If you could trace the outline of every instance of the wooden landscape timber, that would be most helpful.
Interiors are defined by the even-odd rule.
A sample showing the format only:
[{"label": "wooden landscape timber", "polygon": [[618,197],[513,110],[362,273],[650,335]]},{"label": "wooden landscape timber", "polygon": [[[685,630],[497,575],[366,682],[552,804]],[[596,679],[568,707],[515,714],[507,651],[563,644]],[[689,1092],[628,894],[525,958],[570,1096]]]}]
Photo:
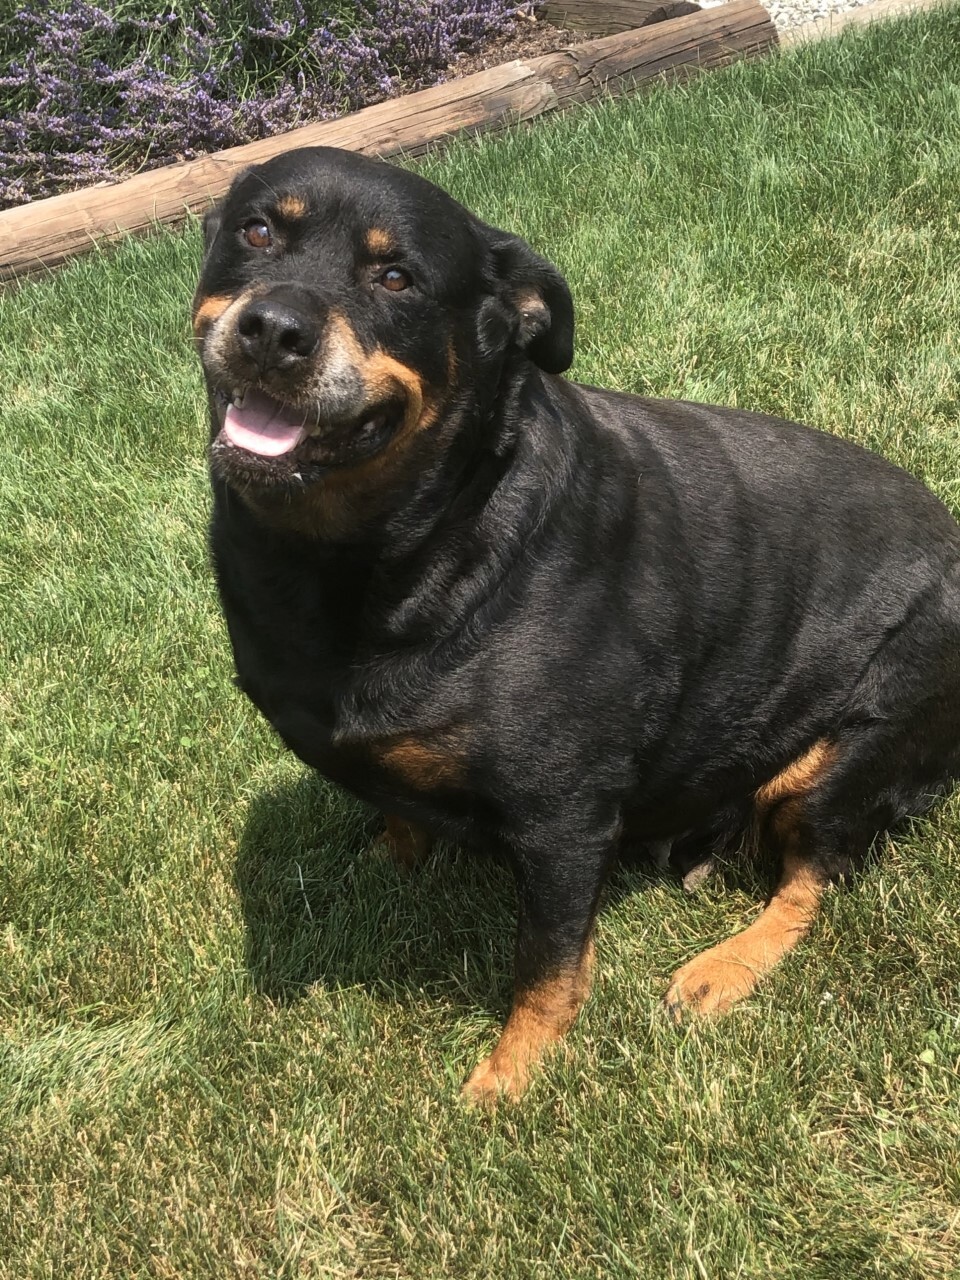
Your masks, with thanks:
[{"label": "wooden landscape timber", "polygon": [[[553,20],[572,26],[582,21],[610,31],[627,10],[645,25],[530,60],[518,60],[345,116],[191,161],[143,173],[112,186],[88,188],[0,212],[0,282],[40,273],[104,242],[182,220],[217,199],[240,169],[297,146],[333,145],[384,157],[416,154],[456,133],[493,131],[573,104],[620,93],[661,78],[680,78],[775,49],[779,43],[768,13],[756,0],[731,0],[728,4],[662,20],[666,11],[689,0],[551,0],[547,10]],[[936,7],[952,0],[875,0],[870,4],[813,22],[782,35],[779,45],[790,46],[838,34],[843,29]]]},{"label": "wooden landscape timber", "polygon": [[42,272],[105,241],[182,220],[219,197],[240,170],[301,145],[331,145],[380,156],[415,155],[452,134],[491,131],[602,96],[621,94],[645,82],[683,78],[745,57],[760,55],[778,44],[776,31],[766,10],[755,0],[731,0],[728,4],[595,40],[529,60],[517,60],[415,93],[371,106],[353,114],[201,158],[136,175],[113,186],[87,188],[0,212],[0,281]]},{"label": "wooden landscape timber", "polygon": [[689,0],[549,0],[538,12],[547,21],[557,25],[599,36],[645,27],[669,19],[686,15],[699,10],[701,6]]}]

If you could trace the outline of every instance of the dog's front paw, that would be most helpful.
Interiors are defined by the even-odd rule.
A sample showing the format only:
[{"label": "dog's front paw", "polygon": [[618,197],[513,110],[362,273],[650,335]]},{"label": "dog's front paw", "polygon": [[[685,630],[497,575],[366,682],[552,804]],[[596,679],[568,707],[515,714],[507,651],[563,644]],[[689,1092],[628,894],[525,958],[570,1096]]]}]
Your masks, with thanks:
[{"label": "dog's front paw", "polygon": [[371,855],[388,860],[399,869],[408,872],[414,870],[430,853],[432,846],[432,837],[425,831],[415,825],[404,820],[387,816],[385,829],[370,843],[369,850]]},{"label": "dog's front paw", "polygon": [[515,1060],[505,1061],[503,1056],[495,1052],[480,1062],[468,1078],[461,1091],[461,1096],[468,1104],[492,1109],[501,1101],[517,1101],[525,1090],[529,1081],[529,1072],[517,1064]]}]

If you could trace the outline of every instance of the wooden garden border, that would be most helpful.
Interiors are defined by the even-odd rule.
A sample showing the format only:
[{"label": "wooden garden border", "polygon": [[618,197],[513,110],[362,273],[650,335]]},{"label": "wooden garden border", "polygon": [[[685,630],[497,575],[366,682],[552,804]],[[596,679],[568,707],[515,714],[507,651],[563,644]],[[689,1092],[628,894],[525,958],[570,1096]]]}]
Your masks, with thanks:
[{"label": "wooden garden border", "polygon": [[699,9],[701,5],[685,0],[546,0],[538,14],[549,23],[599,36],[603,36],[643,27],[656,22],[681,16]]},{"label": "wooden garden border", "polygon": [[730,0],[729,4],[584,43],[530,60],[518,60],[366,108],[337,120],[323,122],[195,160],[142,173],[114,185],[87,188],[0,212],[0,280],[38,273],[111,238],[182,220],[220,196],[238,171],[295,147],[322,145],[337,146],[385,157],[399,154],[414,155],[453,133],[492,131],[576,103],[623,92],[644,81],[682,77],[775,47],[778,38],[767,11],[755,0]]},{"label": "wooden garden border", "polygon": [[[624,92],[649,80],[681,78],[743,58],[833,35],[849,27],[945,4],[953,0],[882,0],[805,25],[778,38],[768,13],[756,0],[730,0],[726,4],[588,42],[531,60],[519,60],[367,108],[334,121],[317,123],[278,136],[134,176],[111,186],[91,187],[0,212],[0,282],[42,272],[105,241],[182,220],[222,195],[237,171],[294,147],[318,145],[339,146],[378,156],[413,155],[456,133],[492,131],[577,103]],[[653,0],[612,0],[621,9],[633,3],[647,17]],[[588,0],[565,0],[571,10]],[[600,8],[606,0],[591,0]]]}]

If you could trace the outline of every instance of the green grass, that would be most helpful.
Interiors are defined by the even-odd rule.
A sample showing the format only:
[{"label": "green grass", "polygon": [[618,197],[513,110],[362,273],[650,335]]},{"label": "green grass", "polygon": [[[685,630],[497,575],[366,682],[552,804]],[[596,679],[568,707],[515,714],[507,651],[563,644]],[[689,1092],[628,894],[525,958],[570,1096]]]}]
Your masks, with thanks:
[{"label": "green grass", "polygon": [[[564,1053],[552,1061],[520,1109],[473,1115],[457,1103],[457,1085],[493,1040],[509,999],[513,890],[498,867],[447,853],[410,881],[362,854],[371,816],[300,768],[230,685],[231,664],[206,561],[202,391],[185,318],[200,251],[196,231],[131,243],[0,298],[0,751],[0,1277],[38,1277],[468,1277],[921,1280],[960,1272],[960,800],[883,849],[853,891],[834,892],[812,937],[747,1004],[724,1022],[675,1032],[657,1007],[670,971],[693,953],[747,923],[766,885],[761,873],[739,869],[692,901],[673,882],[621,872],[599,923],[599,984]],[[580,307],[578,377],[633,390],[735,403],[799,417],[862,441],[915,472],[960,511],[956,333],[960,330],[960,11],[953,9],[490,140],[458,145],[421,167],[489,219],[523,233],[567,271]]]}]

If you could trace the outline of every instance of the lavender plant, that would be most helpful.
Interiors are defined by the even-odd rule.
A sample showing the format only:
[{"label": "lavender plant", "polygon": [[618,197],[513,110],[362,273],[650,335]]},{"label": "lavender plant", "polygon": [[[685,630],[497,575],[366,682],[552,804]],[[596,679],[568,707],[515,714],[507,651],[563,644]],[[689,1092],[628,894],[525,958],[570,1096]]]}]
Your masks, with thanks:
[{"label": "lavender plant", "polygon": [[532,10],[531,0],[338,0],[234,0],[223,4],[120,0],[100,6],[85,0],[28,0],[1,29],[0,51],[0,209],[281,132],[311,120],[326,119],[391,96],[402,82],[409,89],[437,81],[454,57],[511,28],[518,15]]}]

